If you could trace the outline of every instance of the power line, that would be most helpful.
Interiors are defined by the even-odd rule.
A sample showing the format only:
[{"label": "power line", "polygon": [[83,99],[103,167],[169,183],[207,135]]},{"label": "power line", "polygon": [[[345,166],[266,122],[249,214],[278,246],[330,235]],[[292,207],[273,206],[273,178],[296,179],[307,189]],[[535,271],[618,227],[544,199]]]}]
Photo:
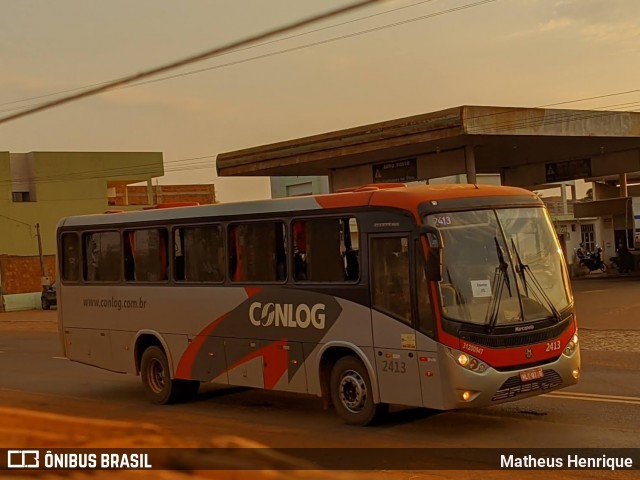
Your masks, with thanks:
[{"label": "power line", "polygon": [[[213,56],[212,58],[220,57],[272,44],[281,42],[323,31],[358,22],[420,5],[434,1],[435,0],[423,0],[418,2],[365,16],[335,24],[296,34],[281,38],[259,43],[255,45],[251,45],[241,48],[239,48]],[[106,84],[115,80],[109,80],[50,93],[7,102],[0,103],[0,107],[48,97],[72,92]],[[26,107],[17,107],[10,109],[0,110],[0,112],[15,110]]]},{"label": "power line", "polygon": [[[18,181],[23,181],[38,184],[65,182],[71,180],[90,180],[103,179],[133,175],[149,175],[149,168],[158,166],[157,162],[151,163],[139,164],[129,167],[116,167],[104,169],[88,170],[61,173],[61,174],[32,178],[17,178],[0,181],[0,185],[5,185]],[[489,134],[521,128],[530,128],[538,126],[555,124],[570,121],[578,121],[607,116],[619,113],[608,110],[604,111],[588,111],[590,110],[567,112],[558,109],[553,117],[538,119],[527,119],[514,122],[510,119],[475,129],[476,134]],[[213,164],[208,161],[218,155],[208,155],[167,161],[163,162],[163,173],[187,171],[214,168]],[[470,120],[476,120],[488,117],[498,117],[504,114],[512,114],[514,109],[509,109],[504,112],[494,112],[467,118]],[[599,108],[613,108],[618,109],[633,106],[640,107],[640,102],[629,102],[621,104],[615,104]],[[214,181],[222,181],[226,178],[219,178]],[[520,110],[527,110],[531,108],[524,108]]]},{"label": "power line", "polygon": [[313,47],[327,44],[376,32],[432,18],[495,2],[498,0],[482,0],[467,4],[435,12],[425,15],[372,28],[306,44],[255,56],[222,64],[167,76],[142,82],[137,82],[128,87],[140,86],[182,77],[237,65],[257,60],[276,56]]},{"label": "power line", "polygon": [[640,92],[640,89],[630,90],[626,91],[600,95],[597,96],[587,97],[571,100],[541,105],[537,108],[543,108],[548,107],[568,104],[575,103],[592,100],[617,96]]},{"label": "power line", "polygon": [[0,119],[0,124],[67,103],[104,92],[125,85],[130,84],[149,77],[207,59],[238,48],[247,45],[323,20],[361,8],[383,0],[361,0],[361,1],[320,14],[237,41],[221,47],[217,47],[195,55],[136,74],[130,75],[83,91],[78,93],[47,102]]},{"label": "power line", "polygon": [[[180,73],[146,81],[138,81],[140,78],[133,79],[125,84],[108,87],[105,86],[96,88],[97,93],[107,90],[115,90],[140,86],[196,74],[237,65],[257,60],[271,57],[330,43],[404,25],[415,22],[432,18],[495,2],[498,0],[481,0],[475,2],[417,17],[365,30],[306,44],[252,57],[187,72]],[[36,105],[31,105],[26,107],[19,107],[7,109],[1,111],[12,111],[18,109],[26,108],[25,114],[33,113],[42,109]],[[0,119],[0,124],[7,120],[23,116],[18,113],[14,115]],[[55,100],[44,105],[57,104]],[[234,53],[240,50],[235,50],[227,53]],[[221,56],[219,54],[211,56]],[[79,98],[77,94],[74,98]]]},{"label": "power line", "polygon": [[[70,179],[78,179],[78,175],[84,175],[86,179],[105,178],[128,175],[143,174],[148,174],[146,167],[155,166],[156,162],[152,164],[141,164],[130,167],[118,167],[111,169],[103,169],[91,171],[73,172],[35,179],[36,183],[43,183],[57,181],[66,181]],[[512,128],[523,128],[555,123],[593,118],[610,115],[610,112],[601,112],[597,113],[585,111],[585,113],[575,112],[555,115],[552,121],[542,120],[523,120],[518,123],[507,121],[485,127],[484,133],[493,133]],[[265,55],[272,55],[344,38],[424,19],[491,2],[497,0],[487,0],[466,5],[395,23],[323,41],[305,45]],[[185,171],[214,167],[208,163],[198,162],[193,160],[212,158],[217,155],[209,155],[202,157],[196,157],[192,159],[172,160],[163,163],[172,163],[185,162],[184,165],[164,169],[165,173],[176,171]],[[622,95],[639,92],[638,89],[570,100],[532,107],[521,109],[540,108]],[[469,117],[469,120],[493,116],[497,117],[503,114],[512,113],[513,109],[503,112],[494,112],[473,117]],[[617,104],[610,106],[618,108],[622,105],[635,106],[640,102],[628,102],[624,104]],[[222,67],[218,65],[200,71]],[[249,61],[252,59],[246,59],[231,64]],[[343,24],[350,23],[359,19],[343,22]],[[379,15],[388,12],[382,12],[368,17]],[[143,83],[137,83],[129,86],[141,85]],[[332,27],[324,27],[316,30],[321,30]],[[151,81],[159,81],[167,78],[162,78]],[[190,74],[196,72],[188,72],[180,75]],[[97,172],[101,175],[91,175]],[[481,129],[478,133],[483,133]]]},{"label": "power line", "polygon": [[[148,168],[157,166],[157,162],[136,165],[129,167],[117,167],[105,169],[86,170],[34,178],[15,178],[11,180],[0,181],[0,185],[18,181],[30,181],[38,184],[83,179],[95,179],[129,175],[140,175],[149,174]],[[496,123],[483,129],[477,129],[476,133],[495,133],[516,128],[525,128],[558,123],[568,121],[575,121],[606,116],[614,114],[611,110],[601,111],[591,111],[587,110],[566,112],[562,110],[557,110],[553,118],[521,120],[515,123],[511,120]],[[213,164],[208,162],[209,159],[216,158],[216,154],[181,159],[164,161],[163,166],[169,165],[169,168],[163,168],[164,173],[202,169],[213,168]],[[640,101],[607,105],[597,108],[615,110],[632,107],[640,107]],[[622,94],[633,93],[634,89],[629,91],[606,94],[579,99],[566,102],[557,102],[556,104],[610,97]],[[509,109],[504,112],[495,112],[469,117],[468,120],[476,120],[488,117],[498,117],[504,114],[512,114],[515,109]],[[523,107],[522,111],[541,107]],[[216,181],[224,180],[220,178]]]},{"label": "power line", "polygon": [[14,218],[1,214],[0,213],[0,217],[1,217],[14,222],[22,225],[27,226],[30,228],[34,226],[33,225]]}]

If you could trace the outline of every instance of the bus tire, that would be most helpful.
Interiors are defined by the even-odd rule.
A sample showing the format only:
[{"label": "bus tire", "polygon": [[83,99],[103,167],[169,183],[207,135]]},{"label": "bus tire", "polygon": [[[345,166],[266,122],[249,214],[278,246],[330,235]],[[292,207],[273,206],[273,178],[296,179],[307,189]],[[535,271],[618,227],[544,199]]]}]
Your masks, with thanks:
[{"label": "bus tire", "polygon": [[180,380],[173,380],[172,381],[167,358],[163,350],[157,346],[150,346],[143,352],[140,371],[142,381],[146,396],[152,403],[159,404],[169,404],[184,400],[190,389],[193,394],[197,393],[197,387],[193,393],[193,387],[185,387],[188,385],[192,385],[190,381]]},{"label": "bus tire", "polygon": [[372,385],[366,368],[361,360],[353,356],[346,356],[339,359],[332,368],[330,382],[330,388],[331,400],[339,415],[347,424],[363,426],[372,424],[388,410],[388,404],[374,403]]}]

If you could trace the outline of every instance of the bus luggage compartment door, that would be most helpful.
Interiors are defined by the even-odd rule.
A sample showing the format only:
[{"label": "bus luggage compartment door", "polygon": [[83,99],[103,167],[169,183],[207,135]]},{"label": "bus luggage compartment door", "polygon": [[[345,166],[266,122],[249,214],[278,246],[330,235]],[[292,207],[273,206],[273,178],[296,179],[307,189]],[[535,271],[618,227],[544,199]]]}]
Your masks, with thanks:
[{"label": "bus luggage compartment door", "polygon": [[110,335],[109,331],[105,330],[78,328],[65,328],[64,333],[67,356],[71,360],[111,370],[113,369]]},{"label": "bus luggage compartment door", "polygon": [[261,350],[267,345],[267,342],[260,340],[227,338],[225,341],[225,353],[228,369],[228,377],[230,385],[264,388],[263,358]]}]

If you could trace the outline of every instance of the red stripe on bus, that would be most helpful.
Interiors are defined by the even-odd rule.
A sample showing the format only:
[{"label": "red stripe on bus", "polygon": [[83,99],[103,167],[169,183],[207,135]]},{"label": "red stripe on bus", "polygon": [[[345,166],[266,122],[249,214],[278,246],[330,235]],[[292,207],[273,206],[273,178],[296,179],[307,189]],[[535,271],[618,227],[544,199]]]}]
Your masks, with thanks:
[{"label": "red stripe on bus", "polygon": [[207,337],[227,316],[230,312],[227,312],[203,329],[193,340],[187,347],[187,348],[180,359],[176,372],[175,377],[181,379],[191,379],[193,365],[202,346]]},{"label": "red stripe on bus", "polygon": [[559,336],[539,343],[509,348],[494,349],[464,341],[460,341],[460,350],[464,351],[481,360],[493,367],[509,367],[547,360],[553,359],[560,356],[576,331],[576,324],[574,322]]},{"label": "red stripe on bus", "polygon": [[251,297],[256,295],[262,291],[262,288],[258,287],[245,287],[245,291],[247,294],[248,298],[252,298]]},{"label": "red stripe on bus", "polygon": [[323,208],[331,209],[332,208],[342,208],[364,206],[368,205],[373,192],[371,191],[361,192],[339,193],[318,196],[314,197],[318,204]]}]

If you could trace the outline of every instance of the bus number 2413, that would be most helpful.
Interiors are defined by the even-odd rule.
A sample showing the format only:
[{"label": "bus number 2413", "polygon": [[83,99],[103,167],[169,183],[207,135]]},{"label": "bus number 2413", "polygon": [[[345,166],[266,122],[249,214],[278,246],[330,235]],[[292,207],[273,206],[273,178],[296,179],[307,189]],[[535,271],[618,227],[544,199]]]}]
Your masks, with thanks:
[{"label": "bus number 2413", "polygon": [[547,342],[546,346],[546,350],[547,352],[559,350],[561,349],[561,342],[558,340],[551,342]]},{"label": "bus number 2413", "polygon": [[406,373],[406,363],[403,361],[388,361],[384,360],[383,363],[383,369],[382,367],[383,372],[395,373],[402,374]]}]

